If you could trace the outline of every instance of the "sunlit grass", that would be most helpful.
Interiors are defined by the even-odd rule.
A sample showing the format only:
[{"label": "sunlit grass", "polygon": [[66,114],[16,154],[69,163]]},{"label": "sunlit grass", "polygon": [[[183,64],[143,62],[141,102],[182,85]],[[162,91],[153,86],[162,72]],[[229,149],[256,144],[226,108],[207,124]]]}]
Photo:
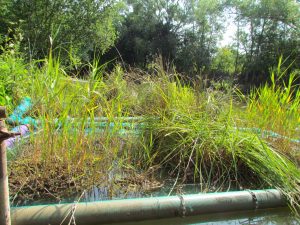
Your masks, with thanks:
[{"label": "sunlit grass", "polygon": [[281,58],[278,65],[277,69],[272,71],[270,78],[270,82],[256,89],[253,89],[248,97],[243,96],[246,100],[246,110],[242,110],[237,113],[238,125],[243,127],[247,127],[250,132],[258,133],[258,135],[268,141],[273,146],[280,151],[285,153],[292,157],[296,157],[299,163],[300,159],[297,149],[299,150],[300,132],[300,96],[299,81],[300,75],[299,71],[293,71],[288,74],[288,68],[283,70]]},{"label": "sunlit grass", "polygon": [[[299,187],[300,175],[289,140],[277,145],[254,132],[238,129],[255,127],[265,130],[272,130],[286,136],[297,138],[297,128],[299,124],[299,91],[293,84],[297,73],[292,73],[284,86],[277,86],[279,80],[275,81],[275,75],[271,75],[273,83],[252,92],[249,97],[244,97],[246,110],[237,110],[238,101],[233,93],[228,92],[224,93],[214,89],[198,90],[196,85],[189,85],[174,71],[170,75],[158,67],[153,74],[132,72],[126,73],[118,65],[109,75],[95,62],[90,65],[90,73],[83,79],[69,77],[64,70],[59,61],[50,55],[48,59],[29,66],[26,76],[16,78],[13,91],[15,104],[24,96],[30,96],[34,104],[33,109],[27,114],[38,119],[37,134],[30,138],[28,144],[23,147],[23,152],[16,158],[15,162],[25,161],[29,171],[36,171],[44,178],[49,172],[65,174],[63,182],[70,181],[77,191],[96,185],[108,185],[108,172],[116,167],[121,170],[130,168],[135,171],[146,171],[150,168],[160,168],[165,175],[175,179],[177,184],[191,182],[200,184],[200,191],[221,191],[251,188],[280,188],[295,207],[299,202]],[[18,185],[29,186],[32,180],[23,179]],[[140,117],[136,120],[128,119],[130,117]],[[18,174],[14,173],[15,179],[19,179]],[[36,185],[43,189],[43,184]]]}]

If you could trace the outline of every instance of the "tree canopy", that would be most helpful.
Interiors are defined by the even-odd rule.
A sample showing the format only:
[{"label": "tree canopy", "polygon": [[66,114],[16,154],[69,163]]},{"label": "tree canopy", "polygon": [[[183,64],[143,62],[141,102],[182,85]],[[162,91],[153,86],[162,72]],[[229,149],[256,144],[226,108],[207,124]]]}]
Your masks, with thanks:
[{"label": "tree canopy", "polygon": [[[174,65],[177,70],[192,77],[201,71],[208,74],[218,72],[229,76],[238,75],[243,81],[257,83],[265,80],[270,68],[275,66],[281,56],[285,59],[287,64],[294,63],[290,68],[299,68],[300,64],[300,2],[293,0],[160,0],[84,0],[80,1],[64,0],[16,0],[12,1],[2,0],[0,7],[0,33],[2,46],[10,40],[16,39],[21,40],[20,49],[27,59],[39,59],[48,55],[50,49],[67,64],[90,62],[95,55],[101,55],[102,61],[120,60],[127,65],[145,69],[156,57],[161,56],[165,65]],[[228,21],[234,24],[236,30],[232,32],[233,40],[226,46],[221,46],[220,41],[228,26]]]},{"label": "tree canopy", "polygon": [[59,51],[59,53],[66,57],[70,52],[81,60],[87,61],[91,59],[89,54],[96,49],[103,53],[109,49],[114,43],[117,38],[117,32],[115,24],[121,22],[121,17],[119,14],[123,7],[123,3],[113,0],[86,0],[82,1],[62,0],[29,0],[25,1],[21,0],[15,0],[2,5],[10,13],[6,13],[4,23],[7,28],[10,24],[6,21],[13,21],[12,28],[20,28],[22,33],[23,39],[21,43],[22,50],[28,56],[32,58],[44,58],[48,53],[50,48],[54,51]]}]

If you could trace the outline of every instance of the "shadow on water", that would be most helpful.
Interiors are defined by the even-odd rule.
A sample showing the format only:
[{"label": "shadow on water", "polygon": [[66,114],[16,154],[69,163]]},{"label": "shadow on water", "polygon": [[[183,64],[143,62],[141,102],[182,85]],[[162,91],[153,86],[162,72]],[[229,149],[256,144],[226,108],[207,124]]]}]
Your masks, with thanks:
[{"label": "shadow on water", "polygon": [[177,218],[154,220],[144,221],[124,223],[114,223],[114,225],[151,225],[155,224],[164,225],[222,225],[299,225],[300,223],[292,214],[288,208],[277,208],[279,209],[274,209],[251,211],[246,211],[230,213],[222,213],[207,215],[196,216],[183,218]]}]

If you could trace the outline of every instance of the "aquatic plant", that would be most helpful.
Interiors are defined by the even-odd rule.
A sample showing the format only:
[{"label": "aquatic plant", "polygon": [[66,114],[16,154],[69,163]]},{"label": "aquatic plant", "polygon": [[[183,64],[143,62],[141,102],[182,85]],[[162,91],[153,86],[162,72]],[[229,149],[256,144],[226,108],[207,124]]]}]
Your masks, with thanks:
[{"label": "aquatic plant", "polygon": [[198,95],[193,88],[180,83],[176,78],[174,83],[172,80],[161,85],[157,82],[155,82],[164,101],[165,108],[156,108],[156,116],[160,119],[149,121],[151,133],[152,149],[151,154],[146,154],[156,157],[150,161],[159,164],[166,170],[175,177],[179,178],[177,182],[185,182],[187,181],[199,183],[202,191],[232,190],[248,188],[262,188],[275,187],[280,189],[288,196],[290,201],[296,203],[299,199],[298,193],[300,176],[298,167],[279,149],[274,148],[254,132],[245,132],[237,127],[234,119],[233,112],[235,109],[235,101],[232,95],[226,95],[213,90],[209,90]]}]

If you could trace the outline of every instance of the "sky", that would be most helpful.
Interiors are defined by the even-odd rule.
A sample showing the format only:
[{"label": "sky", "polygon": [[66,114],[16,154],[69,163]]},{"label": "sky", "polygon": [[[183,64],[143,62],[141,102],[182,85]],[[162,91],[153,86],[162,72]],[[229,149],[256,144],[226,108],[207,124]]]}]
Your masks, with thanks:
[{"label": "sky", "polygon": [[234,36],[237,30],[237,28],[234,22],[234,18],[229,15],[231,14],[228,14],[225,18],[226,22],[225,29],[225,31],[223,35],[223,38],[219,43],[220,46],[223,47],[227,45],[232,44],[233,40],[234,40]]},{"label": "sky", "polygon": [[229,23],[224,34],[223,35],[223,40],[220,41],[219,44],[222,48],[223,47],[232,43],[234,39],[234,35],[235,35],[237,29],[235,24],[233,23]]}]

